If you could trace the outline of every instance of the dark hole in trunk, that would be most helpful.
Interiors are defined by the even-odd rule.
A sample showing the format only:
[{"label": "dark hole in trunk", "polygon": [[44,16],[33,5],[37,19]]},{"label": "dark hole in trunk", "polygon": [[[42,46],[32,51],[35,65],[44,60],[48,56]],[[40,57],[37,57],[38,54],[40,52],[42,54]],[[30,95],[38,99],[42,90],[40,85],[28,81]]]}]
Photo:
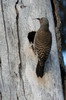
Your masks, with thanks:
[{"label": "dark hole in trunk", "polygon": [[28,39],[30,43],[33,43],[34,42],[34,38],[36,33],[36,31],[32,31],[28,33]]}]

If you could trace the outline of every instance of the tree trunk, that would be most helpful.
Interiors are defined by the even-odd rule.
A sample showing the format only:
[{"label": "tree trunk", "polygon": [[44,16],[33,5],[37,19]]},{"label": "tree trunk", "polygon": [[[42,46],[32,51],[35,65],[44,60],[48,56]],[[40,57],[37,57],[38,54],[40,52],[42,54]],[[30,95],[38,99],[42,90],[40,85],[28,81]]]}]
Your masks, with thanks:
[{"label": "tree trunk", "polygon": [[[0,0],[0,100],[64,100],[63,98],[63,94],[61,82],[61,77],[59,64],[57,47],[55,33],[55,29],[52,12],[51,4],[50,0],[10,0]],[[28,37],[28,33],[33,31],[37,31],[40,25],[38,21],[36,20],[32,20],[35,18],[42,17],[44,16],[48,18],[50,27],[49,28],[52,34],[52,47],[50,55],[45,65],[45,73],[43,77],[44,78],[38,78],[36,74],[37,57],[35,55],[31,47],[31,45],[27,37]]]}]

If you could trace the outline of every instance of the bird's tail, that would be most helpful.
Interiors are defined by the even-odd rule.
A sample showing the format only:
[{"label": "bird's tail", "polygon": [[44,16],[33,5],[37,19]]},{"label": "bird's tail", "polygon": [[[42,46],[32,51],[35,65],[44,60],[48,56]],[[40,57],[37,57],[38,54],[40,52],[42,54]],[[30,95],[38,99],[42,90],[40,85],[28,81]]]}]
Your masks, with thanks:
[{"label": "bird's tail", "polygon": [[37,76],[42,78],[44,74],[44,64],[40,64],[39,60],[38,62],[37,66],[36,71]]}]

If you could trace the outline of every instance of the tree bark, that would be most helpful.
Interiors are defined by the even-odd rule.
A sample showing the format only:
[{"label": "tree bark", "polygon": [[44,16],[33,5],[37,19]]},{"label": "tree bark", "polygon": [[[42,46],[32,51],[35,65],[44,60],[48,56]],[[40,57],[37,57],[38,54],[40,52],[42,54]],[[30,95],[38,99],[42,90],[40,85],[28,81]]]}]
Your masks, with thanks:
[{"label": "tree bark", "polygon": [[[63,98],[63,94],[61,80],[61,76],[59,64],[57,47],[55,33],[55,27],[53,17],[51,4],[50,0],[0,0],[0,100],[38,100],[64,100]],[[36,57],[31,47],[31,45],[27,37],[28,37],[28,33],[32,31],[37,31],[40,25],[38,21],[37,20],[33,20],[34,18],[43,17],[43,16],[48,18],[50,27],[49,28],[52,34],[52,47],[51,52],[47,61],[45,65],[45,73],[43,77],[44,78],[38,78],[36,75],[37,55]]]}]

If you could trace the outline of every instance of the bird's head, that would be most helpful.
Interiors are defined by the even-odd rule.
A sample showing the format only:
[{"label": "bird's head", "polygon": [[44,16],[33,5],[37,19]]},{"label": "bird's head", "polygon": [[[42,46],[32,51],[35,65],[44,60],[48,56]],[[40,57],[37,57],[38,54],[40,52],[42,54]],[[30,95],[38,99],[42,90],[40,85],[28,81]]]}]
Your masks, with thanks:
[{"label": "bird's head", "polygon": [[49,27],[49,22],[47,18],[43,17],[41,18],[37,18],[35,19],[39,20],[40,24],[48,25]]},{"label": "bird's head", "polygon": [[37,18],[35,19],[39,20],[41,27],[45,27],[43,28],[47,30],[49,27],[49,22],[47,18],[43,17],[41,18]]}]

